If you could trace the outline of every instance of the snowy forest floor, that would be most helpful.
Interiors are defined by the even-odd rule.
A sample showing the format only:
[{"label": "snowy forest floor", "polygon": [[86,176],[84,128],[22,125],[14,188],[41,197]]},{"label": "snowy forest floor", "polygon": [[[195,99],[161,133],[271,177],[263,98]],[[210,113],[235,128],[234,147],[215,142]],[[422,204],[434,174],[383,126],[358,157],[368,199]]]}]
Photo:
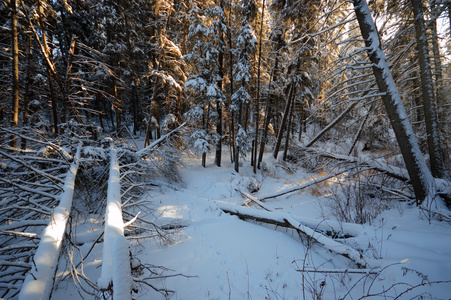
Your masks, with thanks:
[{"label": "snowy forest floor", "polygon": [[[179,170],[181,182],[172,186],[162,186],[150,189],[142,198],[148,202],[142,208],[140,217],[161,226],[173,225],[174,229],[163,240],[158,237],[131,239],[131,251],[134,261],[150,268],[133,275],[155,287],[170,291],[166,296],[143,284],[137,284],[138,293],[133,296],[138,299],[358,299],[364,298],[379,299],[413,299],[451,299],[451,224],[422,218],[418,209],[405,203],[393,203],[369,224],[353,226],[356,237],[339,240],[362,253],[368,258],[373,274],[349,273],[358,268],[352,261],[329,251],[299,235],[292,230],[269,225],[242,221],[237,217],[222,212],[217,201],[241,205],[245,202],[239,191],[250,192],[258,185],[259,190],[251,194],[257,198],[296,186],[317,176],[302,169],[276,161],[268,155],[265,159],[266,170],[254,175],[248,161],[244,162],[239,174],[234,171],[227,153],[223,153],[223,167],[218,168],[214,164],[212,155],[207,158],[207,168],[202,168],[200,160],[186,154],[183,158],[183,167]],[[327,208],[328,182],[294,193],[265,201],[267,208],[306,218],[333,220],[332,212]],[[85,276],[95,283],[100,274],[102,243],[95,243],[102,231],[102,224],[98,216],[88,215],[75,227],[77,244],[84,258],[83,269]],[[61,260],[52,299],[90,299],[95,298],[79,290],[68,275],[67,258]],[[78,265],[79,255],[74,252],[73,261]],[[82,286],[87,290],[91,289],[81,280]]]}]

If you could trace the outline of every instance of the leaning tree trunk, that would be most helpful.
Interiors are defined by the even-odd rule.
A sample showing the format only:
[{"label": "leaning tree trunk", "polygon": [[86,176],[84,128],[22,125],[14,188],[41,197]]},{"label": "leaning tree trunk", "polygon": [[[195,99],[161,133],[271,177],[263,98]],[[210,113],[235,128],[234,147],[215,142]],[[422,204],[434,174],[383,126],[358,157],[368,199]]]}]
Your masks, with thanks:
[{"label": "leaning tree trunk", "polygon": [[[11,0],[11,24],[12,50],[12,81],[12,117],[11,119],[13,128],[18,126],[19,112],[19,52],[18,41],[17,18],[17,4],[16,0]],[[11,142],[11,147],[17,147],[17,142],[16,137],[14,136]]]},{"label": "leaning tree trunk", "polygon": [[431,172],[434,177],[445,178],[445,172],[442,154],[440,147],[440,137],[437,113],[435,103],[435,99],[431,68],[428,51],[428,46],[427,42],[426,29],[424,22],[422,0],[411,0],[414,14],[418,55],[421,75],[421,84],[423,105],[426,129],[427,133],[427,141],[430,158]]},{"label": "leaning tree trunk", "polygon": [[435,197],[436,192],[434,179],[427,166],[419,147],[418,142],[411,125],[408,119],[399,93],[397,89],[387,63],[386,58],[381,46],[376,26],[373,20],[366,0],[354,0],[353,2],[355,11],[359,24],[362,36],[365,40],[366,48],[369,58],[372,63],[372,69],[378,86],[381,93],[384,93],[382,99],[393,129],[412,183],[417,203],[420,204],[424,201],[432,201]]}]

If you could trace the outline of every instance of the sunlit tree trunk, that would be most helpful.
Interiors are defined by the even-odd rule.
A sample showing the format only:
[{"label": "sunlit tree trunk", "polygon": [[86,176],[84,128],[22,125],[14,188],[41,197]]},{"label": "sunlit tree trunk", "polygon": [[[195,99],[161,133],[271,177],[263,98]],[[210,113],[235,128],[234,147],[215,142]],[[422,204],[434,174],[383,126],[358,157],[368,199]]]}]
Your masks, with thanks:
[{"label": "sunlit tree trunk", "polygon": [[355,11],[359,24],[362,36],[365,40],[366,48],[369,58],[372,63],[372,69],[378,86],[381,93],[384,93],[382,99],[393,129],[405,163],[415,194],[417,204],[421,204],[425,200],[432,201],[436,193],[434,180],[428,168],[420,150],[416,136],[409,121],[399,94],[388,66],[385,55],[382,50],[376,26],[373,20],[366,0],[354,0],[353,2]]}]

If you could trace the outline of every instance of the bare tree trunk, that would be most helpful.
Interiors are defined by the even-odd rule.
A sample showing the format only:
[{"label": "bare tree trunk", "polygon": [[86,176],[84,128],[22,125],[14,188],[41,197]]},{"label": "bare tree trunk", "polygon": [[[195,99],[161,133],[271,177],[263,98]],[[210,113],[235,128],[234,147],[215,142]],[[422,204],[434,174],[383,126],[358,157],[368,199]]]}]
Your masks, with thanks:
[{"label": "bare tree trunk", "polygon": [[[260,143],[260,149],[258,157],[258,168],[260,169],[267,140],[269,125],[272,113],[271,104],[271,91],[269,91],[268,94],[267,102],[266,103],[264,124],[263,131]],[[272,77],[270,80],[270,88],[271,90]]]},{"label": "bare tree trunk", "polygon": [[[208,134],[209,126],[210,105],[211,106],[210,100],[207,105],[206,111],[206,113],[204,108],[204,129],[207,134]],[[202,154],[202,165],[205,169],[206,165],[206,158],[207,154],[208,153],[204,152]]]},{"label": "bare tree trunk", "polygon": [[431,12],[432,16],[430,21],[430,25],[432,36],[432,43],[434,67],[434,72],[433,72],[435,77],[436,85],[439,85],[442,79],[443,75],[442,65],[441,60],[439,43],[438,39],[437,22],[438,14],[437,16],[437,11],[436,0],[432,0],[430,6],[431,4]]},{"label": "bare tree trunk", "polygon": [[[13,61],[12,64],[12,113],[11,124],[14,128],[18,126],[19,114],[19,48],[18,41],[17,18],[17,4],[16,0],[11,0],[11,24],[12,50],[11,48]],[[11,142],[11,147],[17,147],[17,141],[15,135]]]},{"label": "bare tree trunk", "polygon": [[239,157],[241,149],[240,145],[238,144],[237,143],[237,139],[238,133],[240,130],[244,130],[242,128],[241,122],[242,116],[242,107],[243,105],[241,101],[240,101],[239,105],[238,112],[236,112],[236,121],[235,140],[235,148],[234,155],[235,171],[238,172],[239,172]]},{"label": "bare tree trunk", "polygon": [[283,136],[284,131],[290,110],[292,99],[294,97],[294,93],[296,88],[295,85],[297,85],[293,82],[292,81],[290,88],[290,90],[285,109],[281,124],[279,130],[276,145],[273,154],[274,158],[277,159],[278,154]]},{"label": "bare tree trunk", "polygon": [[139,116],[138,109],[138,101],[139,103],[137,85],[136,80],[133,80],[132,87],[132,104],[133,122],[134,126],[133,127],[133,134],[136,135],[139,127],[138,114]]},{"label": "bare tree trunk", "polygon": [[265,0],[263,0],[262,7],[262,12],[260,28],[259,47],[258,61],[257,74],[257,92],[255,112],[256,116],[255,117],[255,123],[256,121],[255,130],[256,130],[253,151],[253,172],[256,173],[258,162],[257,156],[258,150],[259,130],[259,126],[260,94],[260,80],[262,51],[262,47],[263,39],[262,37],[264,20],[265,6]]},{"label": "bare tree trunk", "polygon": [[421,84],[423,105],[427,135],[427,140],[430,158],[431,172],[434,177],[445,178],[445,172],[442,154],[440,147],[440,135],[435,99],[431,68],[429,59],[426,29],[424,22],[422,0],[411,0],[414,14],[416,34],[417,46],[420,67],[421,77]]},{"label": "bare tree trunk", "polygon": [[[219,168],[221,166],[222,150],[223,122],[223,115],[222,108],[223,104],[222,101],[216,101],[216,108],[218,116],[217,117],[216,131],[218,135],[218,141],[216,146],[215,163]],[[224,51],[223,47],[224,41],[222,28],[219,33],[221,42],[220,48],[218,56],[218,73],[219,79],[217,83],[219,90],[223,91],[223,82],[224,72],[223,68],[224,62]],[[223,0],[220,3],[222,10],[224,6]]]},{"label": "bare tree trunk", "polygon": [[[28,124],[28,106],[32,98],[32,94],[30,90],[30,86],[32,85],[31,70],[31,66],[33,54],[32,52],[33,40],[32,35],[28,35],[29,39],[28,47],[26,51],[27,63],[27,67],[25,84],[24,99],[22,110],[23,118],[23,122],[22,120],[23,126],[29,125]],[[22,149],[26,149],[27,140],[23,138],[21,140],[21,147]]]},{"label": "bare tree trunk", "polygon": [[385,55],[382,50],[376,26],[373,20],[366,0],[354,0],[353,2],[355,11],[359,24],[362,36],[365,41],[367,51],[369,58],[372,63],[372,69],[378,86],[380,91],[385,96],[381,96],[396,137],[407,168],[414,191],[417,202],[419,204],[426,200],[428,204],[432,202],[436,195],[435,181],[427,167],[425,160],[421,152],[417,139],[409,122],[399,93],[397,89],[387,63]]},{"label": "bare tree trunk", "polygon": [[101,93],[99,92],[97,92],[95,98],[96,107],[98,111],[99,117],[99,122],[101,127],[103,131],[105,131],[105,127],[104,125],[102,116],[103,112],[101,108],[100,101],[101,97]]},{"label": "bare tree trunk", "polygon": [[51,58],[52,57],[50,48],[49,48],[47,39],[47,35],[45,31],[44,24],[44,11],[40,0],[38,2],[38,17],[39,26],[41,31],[42,37],[43,52],[48,62],[47,67],[47,72],[50,95],[52,105],[53,125],[54,134],[58,134],[58,123],[57,104],[54,86],[53,79],[53,74],[57,74],[56,73],[55,67]]},{"label": "bare tree trunk", "polygon": [[273,72],[270,77],[269,88],[268,96],[266,104],[265,113],[264,130],[260,145],[260,150],[258,160],[258,168],[260,169],[267,140],[268,131],[270,122],[272,117],[272,104],[271,98],[272,82],[277,82],[278,75],[277,70],[278,72],[279,60],[279,50],[283,47],[282,38],[282,34],[277,35],[278,42]]},{"label": "bare tree trunk", "polygon": [[285,144],[283,157],[283,161],[285,161],[287,160],[288,150],[290,138],[291,131],[292,125],[293,114],[295,106],[295,98],[297,98],[293,95],[291,102],[290,112],[288,118],[288,122],[287,126]]},{"label": "bare tree trunk", "polygon": [[115,108],[116,126],[116,132],[118,136],[120,136],[121,128],[121,111],[120,102],[118,98],[117,87],[116,80],[113,76],[113,81],[112,83],[113,93],[115,104]]},{"label": "bare tree trunk", "polygon": [[63,101],[63,110],[61,116],[61,122],[64,123],[66,122],[67,113],[67,109],[69,104],[70,98],[69,100],[69,95],[71,87],[71,81],[70,77],[72,72],[72,67],[73,59],[75,51],[76,39],[75,35],[74,34],[71,38],[70,48],[68,53],[66,79],[66,84]]},{"label": "bare tree trunk", "polygon": [[218,141],[216,146],[215,163],[219,168],[221,166],[222,150],[222,138],[223,134],[222,121],[222,108],[223,104],[221,101],[217,101],[216,106],[218,117],[216,126],[216,130],[218,135]]}]

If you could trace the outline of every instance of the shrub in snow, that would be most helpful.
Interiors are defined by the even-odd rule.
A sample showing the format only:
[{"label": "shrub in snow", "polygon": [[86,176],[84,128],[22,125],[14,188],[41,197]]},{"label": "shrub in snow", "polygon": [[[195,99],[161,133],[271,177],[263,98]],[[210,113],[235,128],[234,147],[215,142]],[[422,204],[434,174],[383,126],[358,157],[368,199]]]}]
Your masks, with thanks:
[{"label": "shrub in snow", "polygon": [[389,208],[389,205],[380,189],[363,181],[357,180],[351,180],[344,183],[338,183],[329,188],[329,196],[326,197],[323,203],[326,208],[328,214],[330,214],[341,222],[362,224],[369,223],[383,211]]},{"label": "shrub in snow", "polygon": [[241,156],[246,158],[246,154],[251,150],[251,138],[241,126],[239,126],[239,127],[236,138],[236,145],[239,147]]},{"label": "shrub in snow", "polygon": [[200,130],[196,130],[188,137],[187,142],[188,145],[196,155],[201,155],[205,153],[206,154],[210,153],[211,149],[214,148],[219,139],[218,135],[214,132],[207,132],[202,129],[198,129]]}]

